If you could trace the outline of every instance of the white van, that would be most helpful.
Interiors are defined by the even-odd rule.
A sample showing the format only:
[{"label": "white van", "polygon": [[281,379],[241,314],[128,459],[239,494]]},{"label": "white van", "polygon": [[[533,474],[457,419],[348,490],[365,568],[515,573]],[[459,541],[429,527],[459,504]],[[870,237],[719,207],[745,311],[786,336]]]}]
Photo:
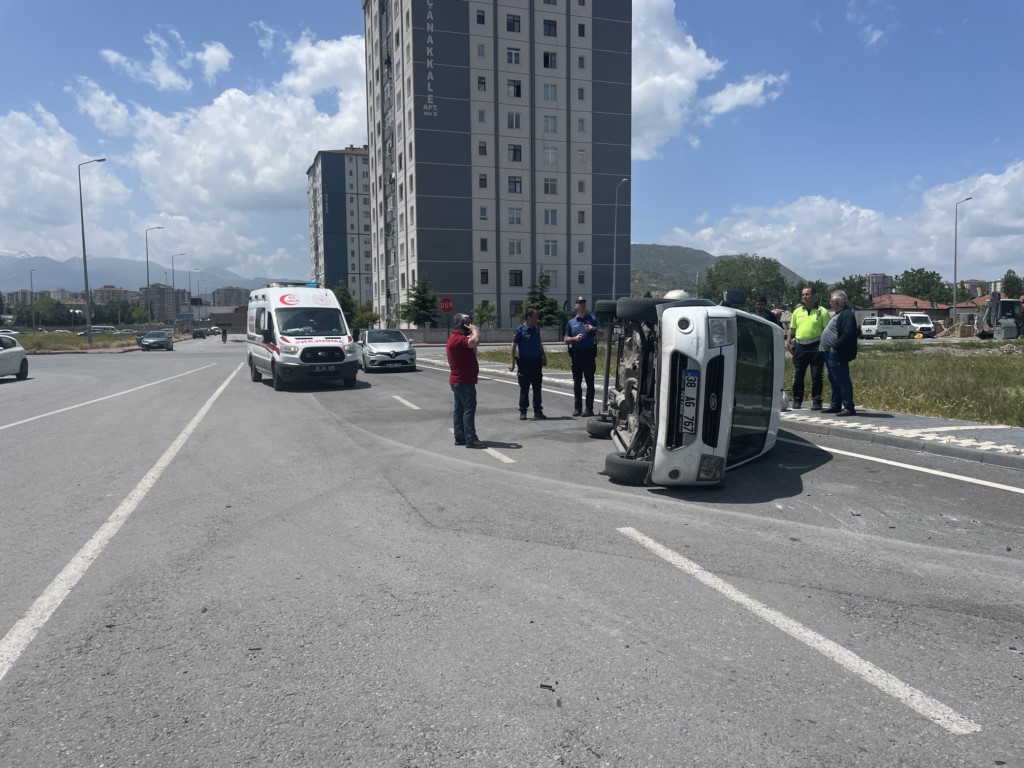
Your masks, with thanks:
[{"label": "white van", "polygon": [[883,316],[885,317],[870,316],[862,320],[861,327],[861,337],[866,338],[877,338],[881,339],[892,338],[909,338],[912,332],[910,321],[905,317]]},{"label": "white van", "polygon": [[250,293],[247,316],[247,357],[252,382],[260,382],[264,374],[270,376],[275,390],[281,391],[289,383],[305,381],[341,380],[348,387],[355,386],[358,367],[359,349],[352,336],[341,308],[334,293],[316,283],[274,282]]},{"label": "white van", "polygon": [[900,314],[910,322],[912,334],[921,333],[924,338],[931,338],[935,336],[935,329],[931,317],[924,313],[905,313]]}]

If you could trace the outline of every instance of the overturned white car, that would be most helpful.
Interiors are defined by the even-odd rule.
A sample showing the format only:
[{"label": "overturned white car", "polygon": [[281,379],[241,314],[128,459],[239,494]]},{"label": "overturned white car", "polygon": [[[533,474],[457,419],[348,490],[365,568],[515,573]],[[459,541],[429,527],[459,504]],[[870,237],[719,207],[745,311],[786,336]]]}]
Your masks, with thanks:
[{"label": "overturned white car", "polygon": [[778,325],[729,305],[744,303],[743,293],[728,292],[721,306],[704,299],[676,298],[654,299],[629,298],[595,303],[598,315],[613,321],[615,333],[608,336],[609,356],[616,354],[614,380],[606,363],[603,414],[590,420],[587,429],[593,437],[612,437],[618,450],[607,457],[604,471],[613,481],[637,485],[711,485],[722,481],[725,471],[763,455],[775,445],[784,396],[784,334]]}]

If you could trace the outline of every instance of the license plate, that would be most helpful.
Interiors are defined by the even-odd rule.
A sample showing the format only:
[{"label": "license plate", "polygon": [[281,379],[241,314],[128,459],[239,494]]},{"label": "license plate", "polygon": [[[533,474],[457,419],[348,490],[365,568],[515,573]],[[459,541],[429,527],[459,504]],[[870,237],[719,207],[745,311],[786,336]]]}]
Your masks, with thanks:
[{"label": "license plate", "polygon": [[695,433],[696,429],[698,394],[699,370],[685,370],[683,377],[683,385],[680,395],[681,402],[680,415],[680,426],[683,431],[690,434]]},{"label": "license plate", "polygon": [[338,366],[334,365],[313,365],[313,373],[331,373],[336,372]]},{"label": "license plate", "polygon": [[396,361],[394,362],[389,362],[385,365],[388,367],[401,367],[405,364],[404,363]]}]

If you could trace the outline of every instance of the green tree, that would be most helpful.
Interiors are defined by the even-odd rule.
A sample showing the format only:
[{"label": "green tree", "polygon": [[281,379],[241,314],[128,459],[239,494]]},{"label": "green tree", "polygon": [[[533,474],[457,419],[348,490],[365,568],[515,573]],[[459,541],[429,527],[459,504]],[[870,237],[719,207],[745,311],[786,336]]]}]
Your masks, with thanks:
[{"label": "green tree", "polygon": [[707,270],[700,287],[699,296],[717,302],[721,301],[726,290],[742,290],[746,297],[745,309],[752,310],[757,297],[765,295],[770,306],[777,306],[786,298],[787,284],[781,270],[781,264],[775,259],[746,254],[723,257]]},{"label": "green tree", "polygon": [[836,290],[840,290],[845,292],[851,306],[866,307],[870,307],[873,303],[866,290],[866,281],[863,275],[854,275],[850,276],[845,276],[837,282],[830,285],[828,288],[829,293]]},{"label": "green tree", "polygon": [[[523,306],[524,310],[531,307],[537,310],[538,316],[538,325],[544,327],[552,326],[561,327],[568,318],[566,314],[560,307],[556,299],[547,296],[546,292],[550,285],[549,278],[542,272],[538,276],[535,284],[531,285],[525,302]],[[511,320],[521,322],[523,318],[519,317]]]},{"label": "green tree", "polygon": [[380,319],[380,315],[373,310],[372,301],[369,300],[358,306],[351,317],[350,322],[354,328],[367,329],[372,327],[378,323]]},{"label": "green tree", "polygon": [[827,284],[820,280],[816,280],[803,283],[798,283],[788,287],[783,306],[791,311],[801,305],[801,297],[802,291],[805,286],[810,286],[814,291],[817,304],[828,308],[829,288]]},{"label": "green tree", "polygon": [[341,307],[346,319],[356,327],[364,328],[369,326],[358,325],[355,321],[355,318],[358,313],[357,302],[344,282],[339,280],[333,291]]},{"label": "green tree", "polygon": [[[944,282],[938,272],[918,268],[909,270],[894,276],[893,287],[896,293],[931,302],[940,302],[947,303],[952,300],[952,291]],[[958,298],[968,296],[967,291],[958,290]]]},{"label": "green tree", "polygon": [[1002,291],[1004,298],[1013,299],[1019,298],[1024,292],[1024,284],[1020,278],[1013,269],[1008,269],[1002,280]]},{"label": "green tree", "polygon": [[495,306],[488,301],[484,300],[474,308],[473,313],[474,323],[481,328],[489,324],[494,324],[497,318]]},{"label": "green tree", "polygon": [[403,321],[419,327],[437,327],[438,321],[438,298],[436,292],[430,289],[427,279],[419,278],[408,296],[408,300],[399,307],[399,318]]}]

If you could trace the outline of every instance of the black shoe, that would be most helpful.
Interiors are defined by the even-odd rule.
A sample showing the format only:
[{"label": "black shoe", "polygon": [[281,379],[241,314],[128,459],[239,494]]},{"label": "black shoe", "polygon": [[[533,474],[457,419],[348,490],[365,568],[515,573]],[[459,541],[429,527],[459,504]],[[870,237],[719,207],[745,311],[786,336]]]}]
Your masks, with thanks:
[{"label": "black shoe", "polygon": [[822,410],[822,404],[820,400],[813,400],[810,410]]},{"label": "black shoe", "polygon": [[582,414],[582,410],[579,408],[574,409],[572,416],[576,417],[580,417]]},{"label": "black shoe", "polygon": [[840,412],[841,408],[837,406],[830,406],[830,407],[822,409],[822,414],[837,414]]},{"label": "black shoe", "polygon": [[844,409],[837,412],[835,416],[840,417],[856,416],[857,414],[855,410],[851,409]]},{"label": "black shoe", "polygon": [[802,401],[798,400],[794,400],[791,404],[791,409],[800,409],[802,406]]},{"label": "black shoe", "polygon": [[464,446],[466,445],[465,441],[460,441],[456,440],[454,443],[455,446]]},{"label": "black shoe", "polygon": [[467,442],[465,446],[470,449],[482,449],[487,447],[486,444],[478,440],[471,442]]},{"label": "black shoe", "polygon": [[583,417],[593,417],[594,415],[592,408],[587,408],[589,409],[584,410],[582,414]]},{"label": "black shoe", "polygon": [[520,420],[525,420],[527,419],[527,415],[526,411],[520,411],[520,417],[519,415]]},{"label": "black shoe", "polygon": [[[547,418],[545,414],[541,411],[536,411],[534,414],[534,418],[538,420],[546,420]],[[522,418],[525,418],[525,414],[524,417]]]}]

